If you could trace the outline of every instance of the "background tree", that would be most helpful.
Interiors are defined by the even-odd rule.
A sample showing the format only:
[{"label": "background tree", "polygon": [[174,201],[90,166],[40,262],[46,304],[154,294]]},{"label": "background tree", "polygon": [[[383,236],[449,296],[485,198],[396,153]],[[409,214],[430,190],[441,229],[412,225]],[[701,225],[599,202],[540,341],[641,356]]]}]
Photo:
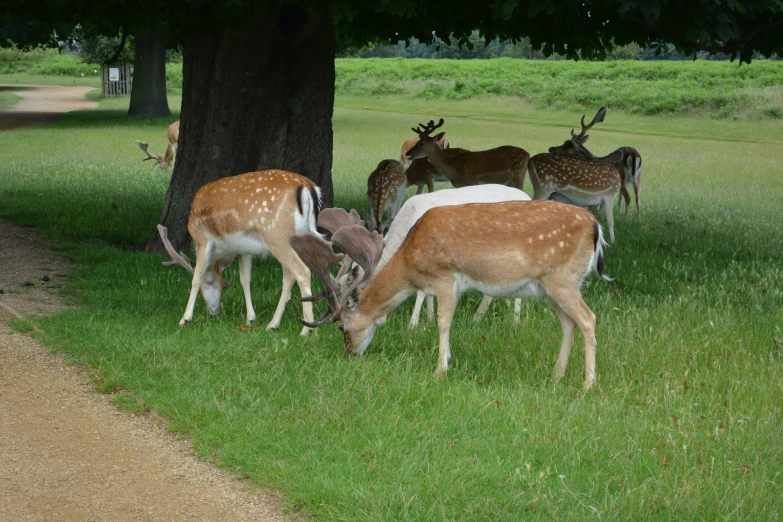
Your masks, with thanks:
[{"label": "background tree", "polygon": [[[133,30],[145,27],[149,20],[159,21],[184,42],[183,95],[178,159],[166,198],[161,222],[168,227],[170,240],[179,247],[189,243],[186,224],[190,201],[198,187],[217,178],[263,168],[280,168],[302,173],[322,186],[327,204],[332,203],[332,115],[334,96],[335,33],[359,46],[379,40],[395,41],[400,30],[423,42],[431,42],[434,34],[453,34],[460,43],[467,43],[475,28],[487,42],[497,39],[517,41],[527,35],[533,48],[574,58],[603,59],[613,38],[618,46],[635,42],[646,48],[658,42],[674,42],[679,51],[690,54],[696,51],[725,52],[749,62],[755,49],[765,54],[783,51],[783,40],[777,36],[783,21],[783,7],[778,0],[702,0],[698,2],[666,2],[659,0],[490,0],[486,2],[455,0],[447,4],[417,0],[332,0],[293,0],[283,3],[276,0],[142,0],[129,4],[122,0],[49,0],[41,5],[24,0],[5,0],[5,15],[29,20],[107,23]],[[147,248],[159,249],[161,245],[155,237]]]}]

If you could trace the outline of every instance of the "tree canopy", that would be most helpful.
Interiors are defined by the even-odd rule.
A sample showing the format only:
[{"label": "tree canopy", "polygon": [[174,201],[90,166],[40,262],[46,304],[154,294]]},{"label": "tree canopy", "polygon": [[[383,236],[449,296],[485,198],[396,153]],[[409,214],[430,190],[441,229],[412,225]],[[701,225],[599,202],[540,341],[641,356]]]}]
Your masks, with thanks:
[{"label": "tree canopy", "polygon": [[[472,30],[478,29],[484,39],[518,40],[527,36],[534,49],[542,48],[545,54],[557,53],[572,58],[603,58],[612,45],[624,45],[634,42],[645,48],[664,42],[673,42],[679,51],[690,54],[696,51],[723,52],[750,62],[754,50],[766,55],[783,53],[783,41],[777,33],[783,23],[783,4],[774,0],[708,0],[677,2],[666,0],[509,0],[433,2],[418,0],[334,0],[331,4],[333,21],[338,35],[360,45],[379,40],[396,41],[398,33],[417,38],[420,42],[431,42],[434,35],[454,35],[464,44],[469,43]],[[319,11],[325,3],[317,0],[293,0],[283,3],[272,0],[141,0],[131,3],[121,0],[45,0],[37,3],[24,0],[6,0],[1,15],[5,21],[15,20],[24,23],[17,30],[27,40],[48,37],[40,28],[42,24],[52,30],[66,23],[104,29],[102,34],[116,34],[117,27],[127,27],[129,31],[146,26],[153,20],[164,23],[173,37],[183,37],[196,32],[213,31],[228,25],[239,30],[252,30],[256,15],[282,8],[281,24],[293,23],[299,10]]]}]

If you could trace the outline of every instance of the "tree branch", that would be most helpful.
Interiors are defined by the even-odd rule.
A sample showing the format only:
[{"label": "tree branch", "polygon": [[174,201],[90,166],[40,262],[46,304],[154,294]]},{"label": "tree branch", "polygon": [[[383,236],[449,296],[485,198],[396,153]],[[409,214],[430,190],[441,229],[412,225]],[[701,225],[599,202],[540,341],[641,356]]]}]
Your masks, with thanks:
[{"label": "tree branch", "polygon": [[127,27],[124,25],[122,25],[121,28],[122,35],[121,40],[115,52],[115,54],[104,62],[104,65],[111,65],[115,63],[118,59],[123,50],[126,43],[127,35]]}]

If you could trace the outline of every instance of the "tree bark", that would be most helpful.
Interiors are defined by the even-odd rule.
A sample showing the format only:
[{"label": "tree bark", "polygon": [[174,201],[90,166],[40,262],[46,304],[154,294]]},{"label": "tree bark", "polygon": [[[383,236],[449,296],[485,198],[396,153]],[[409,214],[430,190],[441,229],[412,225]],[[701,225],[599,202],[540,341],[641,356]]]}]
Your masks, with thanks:
[{"label": "tree bark", "polygon": [[[202,185],[220,178],[257,170],[282,169],[306,176],[320,185],[326,206],[333,203],[331,172],[333,139],[332,120],[334,97],[334,28],[329,6],[318,13],[308,13],[295,6],[284,6],[275,13],[258,16],[249,32],[223,26],[216,34],[203,34],[185,40],[183,62],[183,92],[179,146],[174,170],[166,196],[160,223],[168,228],[168,238],[177,249],[190,245],[187,222],[192,197]],[[147,251],[160,251],[163,247],[156,233],[147,245]]]},{"label": "tree bark", "polygon": [[150,26],[141,31],[137,32],[135,38],[135,54],[133,79],[128,116],[143,116],[172,117],[169,109],[166,90],[166,72],[165,68],[167,36],[165,26],[159,24]]}]

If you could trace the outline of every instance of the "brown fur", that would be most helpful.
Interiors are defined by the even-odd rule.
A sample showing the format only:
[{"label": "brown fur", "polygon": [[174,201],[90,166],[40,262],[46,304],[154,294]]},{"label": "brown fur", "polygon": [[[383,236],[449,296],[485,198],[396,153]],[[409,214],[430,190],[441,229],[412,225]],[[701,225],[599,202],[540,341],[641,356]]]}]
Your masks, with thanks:
[{"label": "brown fur", "polygon": [[593,270],[593,260],[598,242],[596,221],[593,215],[581,208],[550,201],[514,202],[437,207],[429,210],[413,228],[397,252],[360,293],[357,303],[337,310],[337,317],[345,337],[346,353],[354,355],[370,329],[416,288],[437,296],[440,337],[439,373],[447,369],[449,353],[449,329],[458,297],[455,292],[459,274],[484,285],[499,287],[525,280],[537,281],[543,288],[562,323],[564,336],[555,370],[556,379],[564,375],[573,339],[573,327],[579,324],[585,343],[586,359],[585,388],[591,387],[595,378],[595,316],[580,297],[580,285],[585,276]]},{"label": "brown fur", "polygon": [[[418,143],[420,138],[416,137],[417,138],[412,138],[405,141],[402,146],[400,156],[400,163],[404,166],[410,166],[411,160],[407,156],[407,152],[414,146]],[[445,141],[447,141],[443,138],[437,141],[437,145],[442,149]]]},{"label": "brown fur", "polygon": [[167,131],[167,136],[168,144],[163,159],[160,164],[161,168],[166,168],[175,161],[175,155],[174,148],[178,143],[180,121],[177,121],[170,125]]},{"label": "brown fur", "polygon": [[443,138],[444,132],[432,137],[423,135],[417,144],[411,148],[409,153],[414,158],[422,158],[427,157],[440,174],[447,178],[457,188],[468,186],[486,184],[509,184],[514,187],[522,190],[530,156],[525,150],[518,147],[504,146],[489,150],[473,152],[467,152],[455,157],[451,157],[438,147],[433,144]]},{"label": "brown fur", "polygon": [[[407,187],[417,185],[417,194],[421,194],[425,185],[427,186],[429,192],[434,192],[434,181],[443,181],[448,179],[442,176],[427,158],[422,158],[411,161],[406,171]],[[444,149],[444,153],[450,157],[455,157],[471,151],[460,148],[451,148],[449,149]]]},{"label": "brown fur", "polygon": [[383,224],[382,220],[384,212],[393,203],[396,208],[389,209],[389,220],[393,218],[402,202],[397,201],[401,190],[407,185],[407,179],[402,165],[395,160],[388,159],[380,162],[368,179],[367,186],[367,195],[371,213],[371,219],[375,220],[375,229],[379,231]]}]

